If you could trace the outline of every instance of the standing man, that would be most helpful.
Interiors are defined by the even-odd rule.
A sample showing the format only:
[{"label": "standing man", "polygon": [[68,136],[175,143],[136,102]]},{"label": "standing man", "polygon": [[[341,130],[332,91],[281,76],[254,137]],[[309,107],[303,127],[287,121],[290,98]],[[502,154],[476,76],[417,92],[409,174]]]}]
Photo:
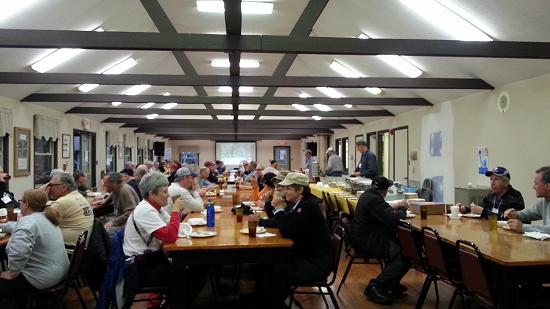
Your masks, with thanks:
[{"label": "standing man", "polygon": [[397,236],[397,228],[400,219],[404,219],[406,215],[407,203],[403,201],[398,203],[394,206],[390,206],[384,199],[388,192],[388,188],[394,183],[381,175],[372,179],[371,188],[359,197],[356,209],[356,215],[352,223],[352,242],[354,249],[363,254],[387,259],[386,265],[378,277],[370,281],[364,292],[368,300],[381,304],[389,304],[393,301],[391,295],[400,295],[408,289],[399,283],[409,269],[409,265],[402,255]]},{"label": "standing man", "polygon": [[306,149],[304,155],[305,153],[305,168],[303,169],[308,169],[311,171],[313,167],[313,163],[315,163],[317,162],[316,158],[312,156],[312,152],[310,149]]},{"label": "standing man", "polygon": [[369,151],[366,141],[356,141],[356,148],[358,152],[362,153],[360,162],[356,168],[354,173],[352,173],[352,176],[359,176],[369,178],[373,178],[379,174],[378,170],[378,166],[376,157],[373,153]]},{"label": "standing man", "polygon": [[[550,165],[537,169],[533,188],[535,191],[537,199],[535,203],[530,208],[519,211],[512,209],[508,209],[504,214],[505,217],[509,218],[508,224],[511,230],[518,232],[531,232],[536,231],[544,233],[550,233]],[[543,219],[543,225],[526,224],[525,222],[540,220]]]}]

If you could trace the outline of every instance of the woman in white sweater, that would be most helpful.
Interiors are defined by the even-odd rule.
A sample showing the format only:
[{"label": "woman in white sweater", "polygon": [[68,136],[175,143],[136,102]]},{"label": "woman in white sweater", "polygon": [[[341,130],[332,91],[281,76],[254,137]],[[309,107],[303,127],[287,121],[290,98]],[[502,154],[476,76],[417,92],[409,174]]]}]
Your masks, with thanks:
[{"label": "woman in white sweater", "polygon": [[20,206],[22,217],[18,222],[9,222],[5,224],[0,224],[0,229],[12,235],[6,249],[9,270],[0,273],[0,299],[11,298],[15,300],[25,300],[25,296],[40,290],[49,288],[59,283],[68,271],[69,261],[65,250],[63,238],[61,231],[57,226],[59,219],[59,213],[54,209],[47,206],[47,195],[39,190],[29,190],[24,193]]}]

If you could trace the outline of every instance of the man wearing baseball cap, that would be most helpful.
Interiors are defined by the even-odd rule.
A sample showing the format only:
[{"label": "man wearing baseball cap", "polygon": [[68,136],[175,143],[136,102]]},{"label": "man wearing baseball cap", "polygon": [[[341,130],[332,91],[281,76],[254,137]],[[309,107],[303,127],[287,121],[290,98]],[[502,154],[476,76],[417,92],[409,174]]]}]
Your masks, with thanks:
[{"label": "man wearing baseball cap", "polygon": [[203,210],[204,203],[198,191],[198,186],[195,180],[196,174],[191,171],[188,167],[180,167],[176,172],[174,176],[175,177],[174,182],[169,185],[168,190],[169,195],[168,202],[166,208],[168,213],[172,207],[174,198],[180,195],[184,202],[185,208],[191,211],[195,212],[199,212]]},{"label": "man wearing baseball cap", "polygon": [[371,188],[361,195],[357,204],[355,217],[352,223],[352,242],[354,249],[363,254],[387,259],[386,266],[378,276],[370,281],[364,292],[368,300],[381,304],[390,304],[398,295],[402,295],[408,289],[399,283],[410,267],[402,255],[397,237],[397,228],[400,219],[404,219],[406,215],[407,203],[403,201],[391,206],[384,200],[389,188],[394,182],[382,176],[377,176],[372,179]]},{"label": "man wearing baseball cap", "polygon": [[476,205],[474,204],[469,207],[461,205],[460,210],[464,213],[472,212],[472,213],[481,215],[482,218],[487,218],[490,213],[498,214],[499,220],[504,220],[504,212],[509,209],[521,210],[525,208],[523,198],[521,193],[513,188],[510,183],[511,176],[509,171],[503,167],[499,166],[485,173],[486,177],[490,177],[491,192],[483,198],[481,205]]}]

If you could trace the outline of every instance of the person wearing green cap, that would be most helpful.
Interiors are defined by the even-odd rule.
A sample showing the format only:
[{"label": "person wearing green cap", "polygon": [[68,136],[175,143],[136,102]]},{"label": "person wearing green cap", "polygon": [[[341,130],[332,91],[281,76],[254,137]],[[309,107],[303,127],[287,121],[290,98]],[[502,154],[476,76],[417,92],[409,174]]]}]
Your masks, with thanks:
[{"label": "person wearing green cap", "polygon": [[[320,201],[310,192],[308,177],[304,174],[294,172],[289,174],[278,185],[284,187],[284,200],[275,194],[272,203],[274,207],[273,218],[277,223],[282,236],[294,240],[293,254],[285,266],[287,282],[290,286],[305,282],[315,282],[325,280],[330,272],[333,253],[330,240],[328,227],[321,211]],[[285,211],[287,204],[289,208]]]}]

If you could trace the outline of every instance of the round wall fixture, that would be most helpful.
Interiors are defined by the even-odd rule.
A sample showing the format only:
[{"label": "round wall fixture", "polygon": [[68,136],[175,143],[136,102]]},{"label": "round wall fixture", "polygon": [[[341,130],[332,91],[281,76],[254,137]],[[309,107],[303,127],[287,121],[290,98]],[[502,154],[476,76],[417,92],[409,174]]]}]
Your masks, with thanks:
[{"label": "round wall fixture", "polygon": [[500,112],[506,112],[508,109],[510,105],[510,97],[508,93],[506,92],[501,92],[498,97],[497,100],[497,107]]}]

